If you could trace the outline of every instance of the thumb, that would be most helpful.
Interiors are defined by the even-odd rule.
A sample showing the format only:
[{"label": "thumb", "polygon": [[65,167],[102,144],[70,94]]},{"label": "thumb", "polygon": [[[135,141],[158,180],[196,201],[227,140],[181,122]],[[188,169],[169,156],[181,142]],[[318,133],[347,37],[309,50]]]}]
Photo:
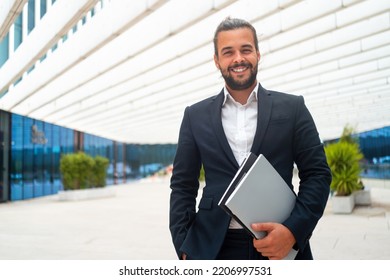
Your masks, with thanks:
[{"label": "thumb", "polygon": [[272,231],[275,227],[275,224],[273,223],[253,223],[251,226],[253,230],[258,231],[264,231],[268,232]]}]

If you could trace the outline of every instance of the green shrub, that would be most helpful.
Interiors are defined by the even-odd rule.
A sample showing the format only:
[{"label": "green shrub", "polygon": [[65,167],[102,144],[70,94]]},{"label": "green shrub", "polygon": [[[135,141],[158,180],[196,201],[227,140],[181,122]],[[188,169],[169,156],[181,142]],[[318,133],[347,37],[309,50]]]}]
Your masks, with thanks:
[{"label": "green shrub", "polygon": [[104,187],[106,183],[106,171],[109,164],[109,160],[106,158],[100,156],[96,156],[94,159],[94,163],[92,175],[92,185],[95,187]]},{"label": "green shrub", "polygon": [[335,192],[339,196],[344,196],[349,195],[353,192],[357,190],[361,189],[360,176],[361,170],[360,165],[360,161],[363,157],[358,144],[352,141],[340,141],[336,143],[329,144],[325,147],[325,151],[327,159],[327,161],[332,173],[332,181],[330,186],[331,190]]},{"label": "green shrub", "polygon": [[108,159],[98,156],[94,158],[82,152],[71,154],[67,154],[62,156],[60,162],[60,170],[62,175],[62,179],[64,190],[81,189],[89,188],[94,187],[101,187],[105,186],[106,174],[106,170],[108,166]]}]

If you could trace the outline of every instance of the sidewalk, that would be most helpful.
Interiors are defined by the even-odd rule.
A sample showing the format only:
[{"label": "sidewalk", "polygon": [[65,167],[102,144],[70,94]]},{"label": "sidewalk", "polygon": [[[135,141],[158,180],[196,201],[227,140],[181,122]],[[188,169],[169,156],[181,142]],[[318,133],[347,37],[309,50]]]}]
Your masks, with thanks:
[{"label": "sidewalk", "polygon": [[390,181],[366,179],[362,179],[364,184],[371,192],[372,206],[356,206],[352,214],[332,214],[332,203],[329,199],[324,215],[319,222],[316,228],[311,239],[311,245],[315,259],[326,260],[390,260]]},{"label": "sidewalk", "polygon": [[[116,193],[115,197],[88,201],[68,202],[60,202],[56,195],[25,201],[0,204],[0,260],[31,260],[35,259],[48,260],[151,260],[176,259],[168,227],[169,194],[170,193],[168,178],[155,178],[112,187]],[[368,180],[364,183],[370,188],[373,202],[372,207],[357,207],[351,215],[334,215],[331,210],[331,201],[329,201],[324,215],[313,234],[311,245],[315,259],[323,260],[336,259],[364,260],[373,259],[381,259],[390,260],[390,182]]]}]

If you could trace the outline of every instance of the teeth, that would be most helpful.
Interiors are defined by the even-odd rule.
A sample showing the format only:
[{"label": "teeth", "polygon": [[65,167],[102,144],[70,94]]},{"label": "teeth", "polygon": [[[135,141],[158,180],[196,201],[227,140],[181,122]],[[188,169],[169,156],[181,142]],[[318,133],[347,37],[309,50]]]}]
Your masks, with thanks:
[{"label": "teeth", "polygon": [[244,68],[232,68],[232,71],[239,73],[244,71],[245,70],[246,70],[245,66]]}]

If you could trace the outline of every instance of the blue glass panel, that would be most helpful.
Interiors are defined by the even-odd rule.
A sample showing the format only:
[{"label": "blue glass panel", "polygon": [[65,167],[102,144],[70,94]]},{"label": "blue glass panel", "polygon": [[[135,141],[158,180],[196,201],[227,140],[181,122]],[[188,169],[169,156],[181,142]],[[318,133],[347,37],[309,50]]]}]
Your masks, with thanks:
[{"label": "blue glass panel", "polygon": [[34,121],[34,126],[33,124],[32,131],[31,140],[33,143],[34,158],[33,159],[33,170],[34,182],[33,180],[34,188],[34,197],[38,197],[43,196],[44,175],[43,170],[43,149],[47,142],[47,139],[43,129],[43,121]]},{"label": "blue glass panel", "polygon": [[8,161],[8,156],[7,158],[9,146],[7,139],[9,134],[8,119],[9,114],[0,110],[0,202],[8,200],[8,194],[9,184],[7,179],[9,175],[5,173],[9,170]]},{"label": "blue glass panel", "polygon": [[29,0],[28,3],[28,33],[29,33],[34,29],[35,25],[35,0]]},{"label": "blue glass panel", "polygon": [[14,83],[14,87],[15,86],[22,80],[22,77],[18,78]]},{"label": "blue glass panel", "polygon": [[47,55],[46,54],[44,55],[40,58],[40,62],[44,61],[46,59]]},{"label": "blue glass panel", "polygon": [[14,24],[14,50],[15,50],[19,47],[22,42],[22,28],[23,16],[23,12],[21,12],[17,18]]},{"label": "blue glass panel", "polygon": [[114,156],[114,142],[110,140],[106,139],[104,141],[105,143],[106,153],[105,157],[109,159],[109,165],[107,173],[107,177],[106,181],[107,185],[113,185],[114,183],[114,163],[115,165]]},{"label": "blue glass panel", "polygon": [[63,43],[64,42],[68,39],[68,35],[66,33],[62,38]]},{"label": "blue glass panel", "polygon": [[53,193],[57,193],[59,191],[57,190],[62,190],[63,188],[61,180],[60,167],[61,145],[61,130],[59,126],[53,124],[52,129],[52,171],[53,189]]},{"label": "blue glass panel", "polygon": [[0,68],[2,67],[4,63],[8,60],[9,56],[9,34],[7,34],[0,42]]},{"label": "blue glass panel", "polygon": [[[73,130],[12,114],[12,140],[10,174],[11,184],[11,200],[26,199],[58,192],[62,187],[61,176],[59,168],[61,154],[74,153],[74,140],[75,134]],[[114,172],[117,171],[117,177],[119,184],[128,178],[138,178],[152,174],[171,164],[176,150],[176,145],[127,145],[97,136],[84,134],[84,150],[93,157],[97,155],[103,156],[109,159],[109,166],[107,172],[107,185],[114,184]]]},{"label": "blue glass panel", "polygon": [[65,152],[68,153],[73,153],[75,151],[74,144],[74,131],[70,129],[66,128],[65,129],[66,138],[65,147]]},{"label": "blue glass panel", "polygon": [[10,174],[10,184],[11,190],[10,197],[11,201],[19,200],[23,199],[23,194],[22,190],[23,186],[23,117],[19,115],[13,114],[11,116],[11,151]]},{"label": "blue glass panel", "polygon": [[118,142],[116,142],[116,149],[117,153],[116,158],[116,174],[117,183],[121,183],[124,182],[124,167],[123,156],[124,158],[123,150],[124,148],[122,143]]},{"label": "blue glass panel", "polygon": [[40,0],[40,16],[41,18],[45,15],[47,11],[46,0]]},{"label": "blue glass panel", "polygon": [[53,144],[52,137],[52,125],[47,123],[44,123],[44,131],[47,142],[43,147],[43,194],[46,195],[53,194],[52,187],[52,171],[53,173],[52,166],[52,142]]},{"label": "blue glass panel", "polygon": [[32,119],[28,118],[24,118],[23,129],[23,199],[28,199],[34,197],[33,191],[34,173],[33,165],[34,161],[34,154],[33,145],[31,141],[32,128],[34,123]]},{"label": "blue glass panel", "polygon": [[[8,89],[7,89],[2,92],[0,92],[0,98],[8,93]],[[1,65],[0,67],[1,69]]]},{"label": "blue glass panel", "polygon": [[91,150],[92,143],[91,139],[92,140],[89,134],[84,134],[84,143],[83,150],[85,153],[90,155],[93,156]]}]

